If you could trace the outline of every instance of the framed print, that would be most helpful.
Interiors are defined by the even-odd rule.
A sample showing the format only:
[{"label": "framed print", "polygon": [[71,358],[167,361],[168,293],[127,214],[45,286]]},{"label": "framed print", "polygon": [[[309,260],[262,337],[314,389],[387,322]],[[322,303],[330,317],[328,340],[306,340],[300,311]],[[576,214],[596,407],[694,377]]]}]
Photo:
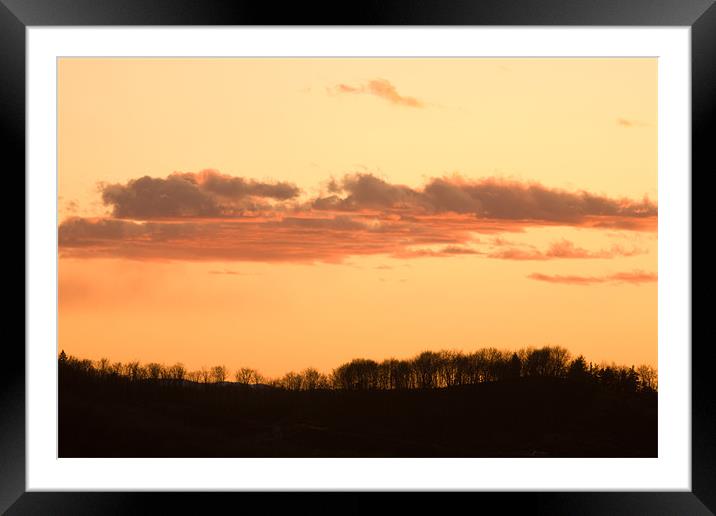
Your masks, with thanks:
[{"label": "framed print", "polygon": [[370,3],[352,18],[311,7],[273,11],[253,4],[104,2],[4,2],[2,115],[11,152],[26,173],[26,340],[4,376],[1,503],[10,514],[134,511],[150,491],[230,491],[351,491],[349,507],[358,513],[374,491],[468,491],[490,502],[540,513],[713,513],[715,505],[713,397],[704,346],[691,340],[692,169],[710,166],[708,131],[713,122],[715,8],[708,2],[678,2],[665,6],[547,2],[536,8],[518,0],[497,5]]}]

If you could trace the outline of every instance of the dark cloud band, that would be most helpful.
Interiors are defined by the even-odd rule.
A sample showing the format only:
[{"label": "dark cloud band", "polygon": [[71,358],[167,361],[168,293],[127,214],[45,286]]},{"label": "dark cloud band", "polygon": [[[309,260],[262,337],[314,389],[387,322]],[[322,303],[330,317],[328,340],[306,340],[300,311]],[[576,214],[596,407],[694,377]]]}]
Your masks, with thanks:
[{"label": "dark cloud band", "polygon": [[657,207],[648,200],[638,201],[550,189],[534,182],[529,184],[493,179],[470,181],[458,177],[433,178],[422,189],[390,183],[371,174],[352,174],[328,183],[328,195],[298,201],[300,190],[288,182],[264,182],[228,176],[210,170],[198,173],[176,173],[164,178],[141,177],[123,184],[102,185],[102,198],[112,209],[113,217],[96,219],[71,217],[58,227],[58,240],[62,256],[92,257],[97,256],[149,259],[274,261],[307,262],[317,261],[338,262],[355,255],[384,254],[401,258],[476,256],[512,260],[532,260],[612,258],[643,253],[616,246],[596,251],[580,248],[565,240],[555,243],[543,251],[494,239],[490,248],[475,248],[477,234],[496,235],[547,226],[623,228],[652,231],[656,229]]},{"label": "dark cloud band", "polygon": [[334,182],[332,195],[314,200],[313,207],[317,209],[349,210],[372,209],[397,210],[412,210],[416,212],[471,214],[481,218],[509,220],[526,220],[575,224],[589,217],[616,217],[640,219],[657,215],[657,206],[647,199],[636,201],[625,199],[615,199],[586,192],[569,192],[557,189],[551,189],[537,183],[523,183],[498,179],[470,181],[457,177],[431,179],[423,189],[415,189],[402,185],[391,184],[371,174],[355,174],[346,176],[339,185]]},{"label": "dark cloud band", "polygon": [[106,205],[111,206],[115,217],[145,219],[172,217],[212,217],[233,215],[267,208],[266,200],[284,201],[298,196],[301,192],[295,185],[285,182],[267,183],[224,175],[212,170],[206,170],[199,173],[175,173],[165,178],[154,178],[147,176],[132,180],[124,184],[111,184],[101,185],[102,200]]}]

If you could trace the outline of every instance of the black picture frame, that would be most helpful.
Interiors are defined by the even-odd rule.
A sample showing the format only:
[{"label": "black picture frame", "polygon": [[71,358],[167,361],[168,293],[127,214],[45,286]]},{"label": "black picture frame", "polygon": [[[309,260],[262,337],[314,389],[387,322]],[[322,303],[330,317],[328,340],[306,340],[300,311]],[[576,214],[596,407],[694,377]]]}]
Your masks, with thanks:
[{"label": "black picture frame", "polygon": [[[716,101],[716,7],[713,0],[467,0],[439,1],[366,0],[356,4],[291,3],[205,0],[0,0],[0,117],[6,178],[13,177],[18,181],[15,192],[25,189],[20,170],[25,170],[25,28],[35,26],[142,25],[424,25],[687,26],[691,28],[692,118],[692,170],[704,175],[716,169],[712,152]],[[137,514],[151,511],[151,505],[160,504],[164,513],[201,507],[201,514],[226,504],[239,508],[233,497],[243,497],[241,504],[257,503],[269,514],[290,503],[291,510],[348,514],[373,511],[375,493],[330,494],[291,496],[273,493],[270,497],[247,493],[114,493],[25,492],[25,343],[6,337],[0,379],[0,510],[12,514]],[[688,492],[654,492],[475,493],[456,495],[455,502],[473,504],[482,508],[499,505],[501,511],[543,514],[710,514],[716,513],[716,390],[705,340],[692,344],[692,490]],[[401,512],[415,508],[444,512],[447,506],[419,493],[401,502]],[[23,271],[27,256],[23,253]]]}]

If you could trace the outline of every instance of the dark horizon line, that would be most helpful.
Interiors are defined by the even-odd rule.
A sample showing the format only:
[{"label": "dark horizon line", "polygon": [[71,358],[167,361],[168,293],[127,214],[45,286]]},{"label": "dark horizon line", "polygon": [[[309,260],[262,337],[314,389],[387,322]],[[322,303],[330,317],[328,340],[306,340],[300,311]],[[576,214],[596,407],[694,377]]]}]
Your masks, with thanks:
[{"label": "dark horizon line", "polygon": [[407,359],[386,358],[381,361],[356,358],[342,364],[325,374],[312,367],[308,367],[299,372],[291,371],[279,377],[265,377],[254,368],[240,367],[231,375],[225,365],[188,371],[180,361],[170,366],[154,362],[141,363],[136,360],[125,363],[113,362],[106,358],[93,361],[68,355],[62,350],[58,356],[59,362],[87,372],[107,376],[122,377],[131,380],[168,380],[206,384],[226,383],[264,385],[292,390],[335,389],[386,389],[438,387],[481,383],[503,379],[535,376],[592,378],[609,382],[612,377],[637,384],[656,391],[658,382],[658,369],[646,364],[628,367],[624,365],[588,362],[582,354],[573,356],[565,347],[545,345],[539,348],[529,347],[511,351],[488,347],[467,353],[455,350],[423,351]]}]

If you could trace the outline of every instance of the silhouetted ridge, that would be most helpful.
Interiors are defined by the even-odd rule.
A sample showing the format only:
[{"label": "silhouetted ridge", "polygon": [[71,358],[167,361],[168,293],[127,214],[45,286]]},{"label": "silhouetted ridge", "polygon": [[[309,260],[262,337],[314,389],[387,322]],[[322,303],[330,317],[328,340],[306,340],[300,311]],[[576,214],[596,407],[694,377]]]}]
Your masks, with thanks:
[{"label": "silhouetted ridge", "polygon": [[[657,373],[654,368],[644,365],[638,367],[587,363],[582,355],[572,359],[566,349],[554,345],[540,348],[526,348],[512,353],[488,347],[468,354],[457,351],[425,351],[407,361],[391,358],[378,362],[368,359],[355,359],[336,368],[328,376],[311,367],[298,373],[290,372],[277,379],[267,379],[256,370],[245,367],[238,369],[233,376],[235,383],[270,386],[289,390],[333,389],[338,390],[390,390],[440,388],[508,380],[524,377],[541,377],[564,378],[580,382],[592,382],[611,389],[628,392],[657,390]],[[114,379],[123,378],[132,381],[162,381],[179,383],[226,384],[230,373],[224,365],[188,372],[181,363],[170,366],[154,363],[143,365],[135,361],[124,364],[103,359],[95,362],[68,356],[62,351],[59,358],[61,369],[66,375],[79,374]]]},{"label": "silhouetted ridge", "polygon": [[509,353],[491,349],[468,354],[453,352],[424,352],[409,360],[354,360],[338,367],[329,376],[312,369],[268,381],[249,368],[240,368],[229,382],[227,368],[220,366],[188,374],[181,365],[96,362],[59,355],[59,457],[656,457],[658,440],[656,374],[653,369],[588,364],[581,356],[571,360],[564,349],[550,347]]}]

